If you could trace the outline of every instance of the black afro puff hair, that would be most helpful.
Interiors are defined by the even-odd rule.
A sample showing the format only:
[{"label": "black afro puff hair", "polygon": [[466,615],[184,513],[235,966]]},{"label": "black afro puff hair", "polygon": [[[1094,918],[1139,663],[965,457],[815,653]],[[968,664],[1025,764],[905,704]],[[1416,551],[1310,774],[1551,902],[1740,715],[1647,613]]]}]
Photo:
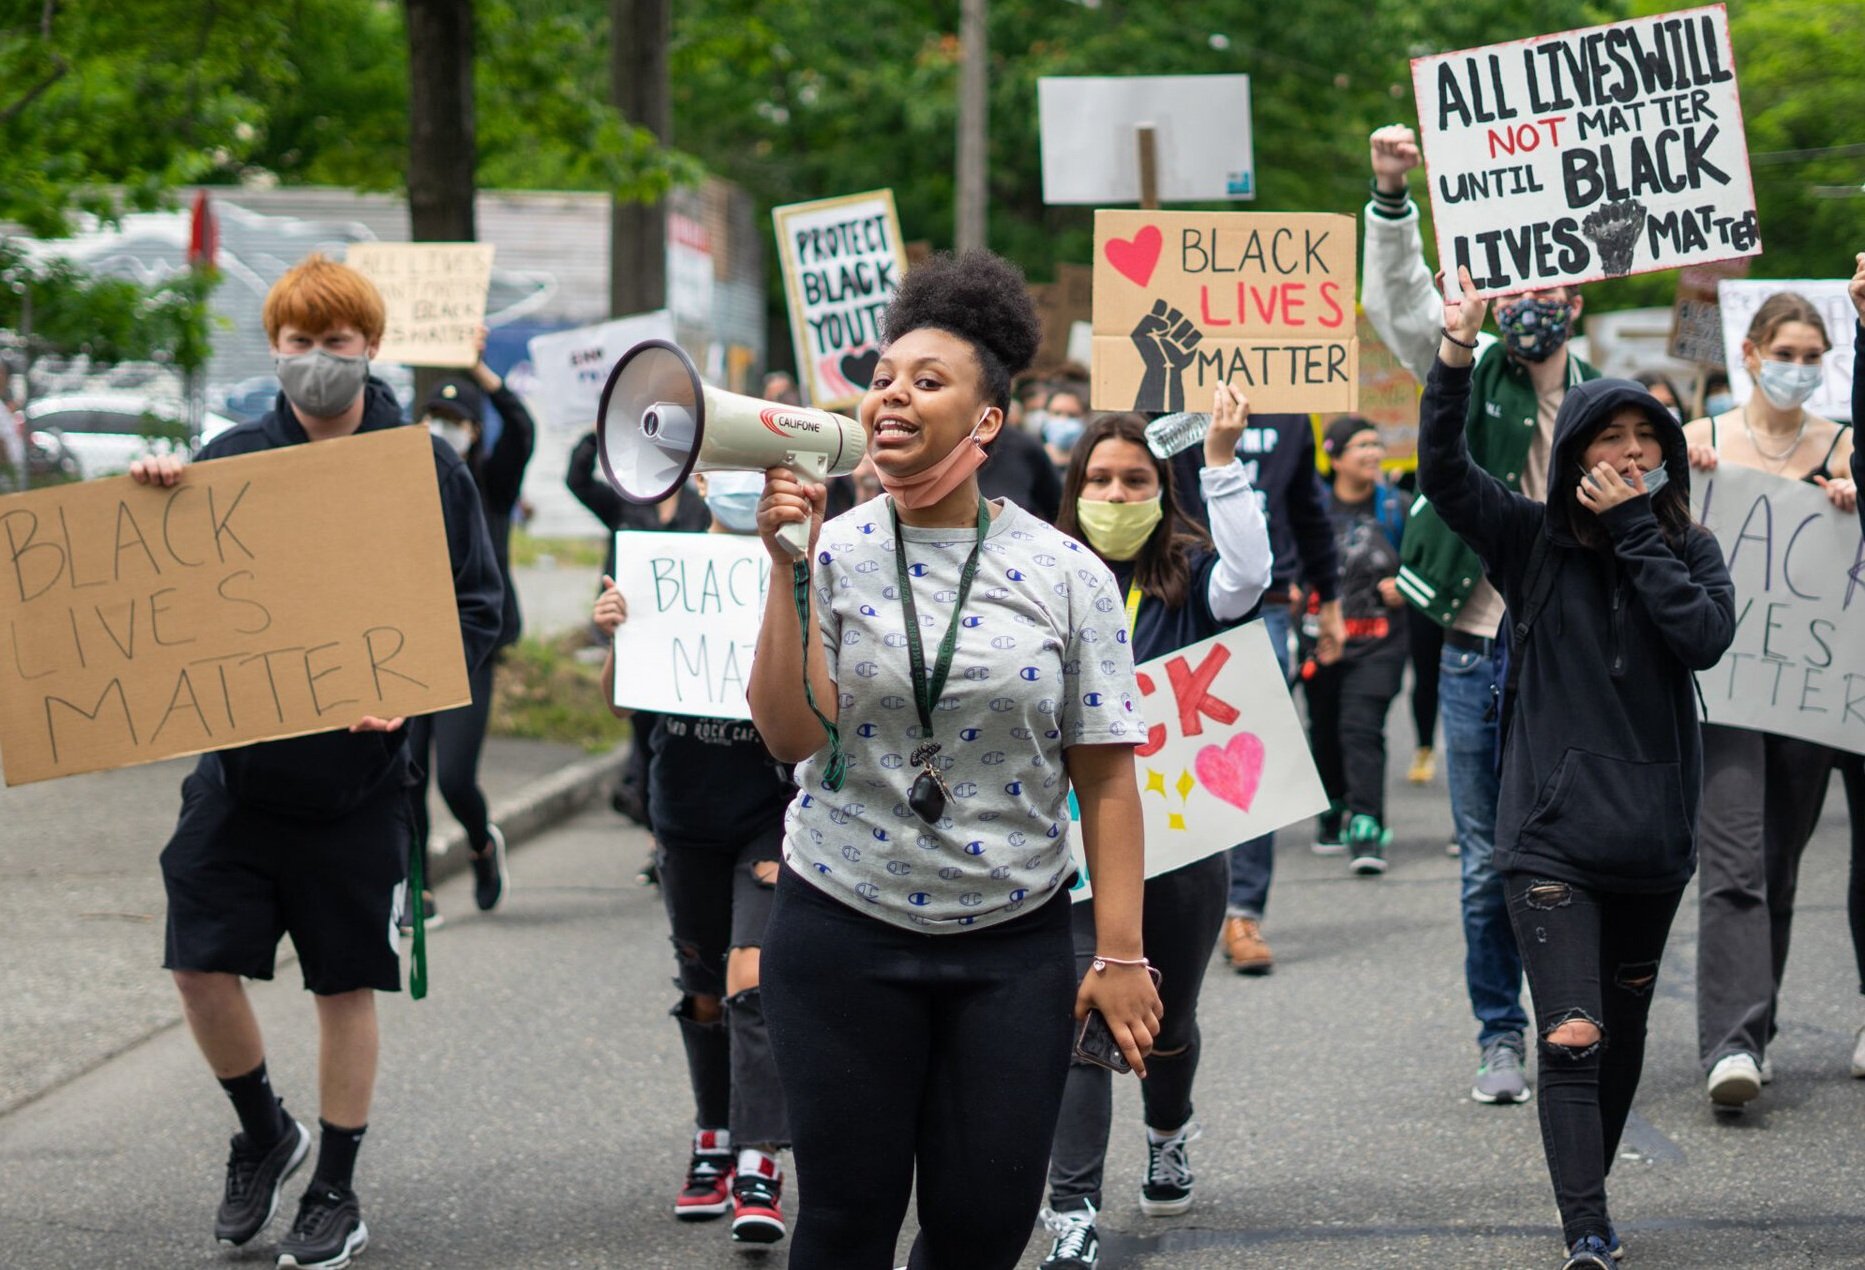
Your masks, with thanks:
[{"label": "black afro puff hair", "polygon": [[1009,404],[1011,378],[1029,367],[1042,340],[1042,326],[1021,270],[1001,257],[982,249],[959,254],[939,253],[909,269],[890,303],[884,321],[885,338],[889,343],[914,330],[933,327],[963,338],[975,348],[984,372],[986,398],[1003,409]]}]

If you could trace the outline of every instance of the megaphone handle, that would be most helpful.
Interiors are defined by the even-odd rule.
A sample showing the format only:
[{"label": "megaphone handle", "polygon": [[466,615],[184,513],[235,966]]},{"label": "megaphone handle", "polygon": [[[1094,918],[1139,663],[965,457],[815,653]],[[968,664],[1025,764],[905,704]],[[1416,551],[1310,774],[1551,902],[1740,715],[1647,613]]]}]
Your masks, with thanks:
[{"label": "megaphone handle", "polygon": [[811,522],[805,521],[783,525],[777,532],[776,537],[795,559],[803,559],[808,551]]},{"label": "megaphone handle", "polygon": [[[828,467],[827,456],[820,452],[804,450],[785,455],[785,464],[800,476],[818,484],[826,482]],[[808,555],[811,521],[787,524],[777,532],[777,537],[795,559],[803,559]]]}]

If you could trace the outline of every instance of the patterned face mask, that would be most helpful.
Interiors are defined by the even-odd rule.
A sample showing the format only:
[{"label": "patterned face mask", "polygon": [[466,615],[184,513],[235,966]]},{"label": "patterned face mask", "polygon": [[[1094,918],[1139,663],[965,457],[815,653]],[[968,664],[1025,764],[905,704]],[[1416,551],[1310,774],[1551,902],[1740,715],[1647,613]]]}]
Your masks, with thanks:
[{"label": "patterned face mask", "polygon": [[1570,302],[1525,298],[1515,303],[1497,308],[1496,319],[1508,351],[1522,361],[1544,362],[1563,346],[1571,333],[1573,314]]}]

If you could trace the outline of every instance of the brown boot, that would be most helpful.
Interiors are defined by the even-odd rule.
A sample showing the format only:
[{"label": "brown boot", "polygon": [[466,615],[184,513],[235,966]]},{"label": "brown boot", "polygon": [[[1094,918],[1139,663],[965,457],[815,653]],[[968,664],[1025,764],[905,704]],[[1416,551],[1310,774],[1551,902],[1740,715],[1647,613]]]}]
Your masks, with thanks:
[{"label": "brown boot", "polygon": [[1252,918],[1233,916],[1226,919],[1223,934],[1223,939],[1227,960],[1239,974],[1262,975],[1270,973],[1274,967],[1273,953],[1261,934],[1259,920]]}]

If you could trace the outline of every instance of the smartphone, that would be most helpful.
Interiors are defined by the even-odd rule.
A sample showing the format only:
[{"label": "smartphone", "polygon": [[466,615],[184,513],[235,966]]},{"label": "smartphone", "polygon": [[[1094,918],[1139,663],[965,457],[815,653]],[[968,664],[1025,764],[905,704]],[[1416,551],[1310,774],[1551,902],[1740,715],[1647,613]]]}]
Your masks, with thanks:
[{"label": "smartphone", "polygon": [[[1098,1009],[1091,1009],[1083,1020],[1074,1047],[1074,1057],[1080,1061],[1100,1066],[1118,1074],[1129,1074],[1132,1068],[1113,1037],[1104,1016]],[[1161,980],[1160,972],[1149,965],[1148,970],[1156,988]]]}]

